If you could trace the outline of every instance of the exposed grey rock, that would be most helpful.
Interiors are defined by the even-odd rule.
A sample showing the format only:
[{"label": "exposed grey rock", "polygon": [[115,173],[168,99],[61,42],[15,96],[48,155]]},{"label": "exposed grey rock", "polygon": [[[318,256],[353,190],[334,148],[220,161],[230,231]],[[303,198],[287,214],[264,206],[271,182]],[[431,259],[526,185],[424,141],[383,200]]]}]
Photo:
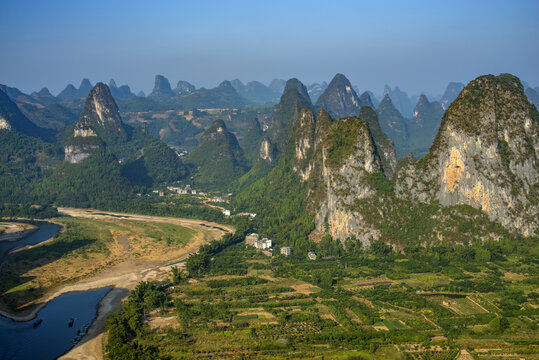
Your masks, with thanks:
[{"label": "exposed grey rock", "polygon": [[536,161],[539,156],[539,143],[538,116],[525,97],[522,86],[517,78],[507,74],[503,74],[497,77],[490,75],[479,77],[470,83],[450,106],[444,116],[441,126],[427,158],[417,163],[410,163],[399,172],[396,188],[397,195],[401,197],[409,197],[422,202],[437,201],[446,206],[464,204],[480,209],[488,215],[491,220],[499,222],[505,227],[527,236],[535,234],[537,230],[537,219],[539,215],[539,201],[536,189],[538,177],[537,165]]},{"label": "exposed grey rock", "polygon": [[342,117],[353,116],[358,116],[360,108],[362,104],[359,98],[348,79],[343,74],[336,74],[324,92],[321,94],[316,103],[316,107],[325,109],[333,118],[338,119]]},{"label": "exposed grey rock", "polygon": [[260,159],[268,162],[269,163],[273,163],[275,160],[275,148],[273,144],[272,144],[267,136],[264,136],[261,141],[260,145],[259,156]]}]

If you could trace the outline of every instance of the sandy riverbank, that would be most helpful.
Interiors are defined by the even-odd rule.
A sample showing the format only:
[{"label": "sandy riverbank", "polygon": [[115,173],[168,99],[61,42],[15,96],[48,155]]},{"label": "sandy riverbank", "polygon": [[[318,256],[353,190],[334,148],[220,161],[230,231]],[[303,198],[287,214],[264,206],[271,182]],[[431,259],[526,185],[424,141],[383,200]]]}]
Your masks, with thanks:
[{"label": "sandy riverbank", "polygon": [[192,253],[196,252],[200,246],[214,239],[219,239],[224,233],[235,231],[232,227],[200,220],[185,219],[116,213],[83,209],[61,208],[58,210],[73,217],[79,217],[99,219],[119,219],[131,221],[162,222],[183,226],[197,231],[197,235],[186,245],[169,256],[158,261],[129,260],[113,266],[93,276],[62,287],[41,299],[40,304],[25,312],[13,314],[0,310],[0,314],[11,318],[17,321],[28,321],[35,317],[37,313],[47,302],[64,293],[74,291],[82,291],[109,286],[115,286],[102,300],[99,305],[97,317],[86,335],[77,346],[61,357],[61,359],[102,359],[102,338],[106,318],[110,313],[119,309],[122,301],[135,286],[141,281],[161,280],[170,277],[171,264],[184,260]]},{"label": "sandy riverbank", "polygon": [[0,234],[0,242],[5,241],[10,242],[17,241],[30,234],[40,229],[36,226],[31,224],[25,223],[8,222],[0,221],[0,229],[4,230],[4,232]]}]

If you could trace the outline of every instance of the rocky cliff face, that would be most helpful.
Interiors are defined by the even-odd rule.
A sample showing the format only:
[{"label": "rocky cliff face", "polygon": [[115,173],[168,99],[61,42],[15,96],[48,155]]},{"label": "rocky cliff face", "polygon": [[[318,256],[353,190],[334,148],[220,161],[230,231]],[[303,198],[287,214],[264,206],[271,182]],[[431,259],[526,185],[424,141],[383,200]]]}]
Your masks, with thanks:
[{"label": "rocky cliff face", "polygon": [[126,132],[120,116],[118,108],[112,96],[110,89],[104,83],[98,83],[90,92],[87,98],[84,109],[79,120],[75,125],[74,136],[81,136],[76,133],[83,133],[87,130],[91,130],[96,134],[106,141],[110,139],[126,138]]},{"label": "rocky cliff face", "polygon": [[295,123],[302,109],[312,109],[313,107],[306,88],[299,80],[294,78],[287,81],[279,103],[276,108],[276,111],[273,122],[268,130],[267,134],[279,153],[283,152],[289,140]]},{"label": "rocky cliff face", "polygon": [[360,108],[362,104],[358,96],[354,90],[349,80],[343,74],[336,74],[328,86],[318,99],[316,103],[316,107],[325,109],[333,118],[337,119],[349,116],[358,116]]},{"label": "rocky cliff face", "polygon": [[343,240],[353,235],[367,243],[378,235],[376,230],[363,221],[362,214],[351,207],[356,200],[367,198],[375,194],[366,178],[371,174],[381,172],[381,163],[367,121],[356,117],[349,117],[334,121],[328,113],[321,108],[316,115],[309,109],[303,109],[300,114],[294,128],[293,135],[293,159],[289,159],[293,171],[297,173],[301,182],[308,183],[308,203],[307,208],[314,216],[316,230],[320,233],[330,233],[334,239]]},{"label": "rocky cliff face", "polygon": [[261,141],[260,144],[259,155],[259,159],[260,159],[267,162],[271,164],[275,161],[275,150],[274,146],[271,142],[267,136],[264,136]]},{"label": "rocky cliff face", "polygon": [[381,171],[381,162],[366,121],[356,117],[348,117],[332,123],[328,128],[322,141],[321,154],[321,175],[323,194],[315,212],[315,219],[316,229],[321,232],[328,232],[335,239],[343,240],[353,235],[366,244],[379,236],[378,231],[366,224],[360,211],[354,210],[352,206],[356,200],[372,197],[375,193],[367,181],[367,177],[374,173]]},{"label": "rocky cliff face", "polygon": [[467,85],[458,97],[449,107],[443,118],[441,126],[427,157],[418,163],[411,163],[399,172],[396,188],[399,197],[408,197],[424,202],[436,200],[442,205],[466,204],[484,211],[491,220],[499,222],[505,227],[527,236],[536,234],[539,210],[537,158],[539,157],[539,131],[538,127],[539,115],[535,109],[527,100],[520,82],[517,77],[507,74],[496,76],[488,75],[479,77]]},{"label": "rocky cliff face", "polygon": [[85,106],[80,118],[75,124],[72,137],[67,142],[65,148],[65,160],[71,163],[79,163],[91,155],[93,151],[103,146],[103,141],[114,143],[120,141],[126,140],[127,134],[119,114],[118,108],[114,100],[108,87],[102,83],[98,83],[90,92],[87,98]]},{"label": "rocky cliff face", "polygon": [[362,106],[360,110],[359,117],[367,121],[370,130],[379,155],[381,159],[383,171],[387,178],[392,179],[395,173],[397,165],[397,160],[395,148],[393,142],[382,130],[380,126],[376,112],[370,106]]}]

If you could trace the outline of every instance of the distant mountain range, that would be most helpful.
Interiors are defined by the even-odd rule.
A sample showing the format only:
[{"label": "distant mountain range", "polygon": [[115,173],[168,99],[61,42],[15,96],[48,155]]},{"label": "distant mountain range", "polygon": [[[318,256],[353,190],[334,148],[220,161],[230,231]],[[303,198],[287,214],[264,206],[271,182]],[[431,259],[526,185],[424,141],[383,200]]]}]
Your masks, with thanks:
[{"label": "distant mountain range", "polygon": [[[112,90],[116,84],[97,83],[82,100],[80,115],[77,121],[52,130],[38,126],[20,109],[31,107],[42,109],[57,105],[76,104],[78,98],[45,105],[53,96],[44,89],[30,96],[4,85],[0,91],[0,164],[0,194],[6,201],[91,206],[114,203],[165,184],[187,181],[201,189],[237,192],[231,205],[273,219],[287,219],[269,225],[273,231],[292,236],[327,234],[342,240],[353,236],[366,244],[373,240],[396,241],[394,229],[410,225],[412,234],[399,230],[399,235],[411,241],[421,241],[436,233],[439,239],[447,237],[463,239],[469,230],[450,225],[471,216],[481,224],[480,234],[500,233],[487,222],[496,221],[506,229],[527,236],[536,233],[537,195],[534,188],[537,177],[537,109],[527,98],[534,99],[536,89],[524,88],[517,78],[509,74],[482,76],[466,85],[445,112],[440,102],[420,95],[410,117],[402,116],[389,94],[404,97],[398,88],[389,90],[376,108],[368,91],[360,96],[344,75],[337,73],[313,105],[307,87],[294,77],[286,82],[278,104],[263,108],[242,97],[228,80],[213,89],[196,88],[184,83],[179,84],[180,91],[173,91],[165,77],[158,77],[151,98],[135,97],[126,89],[119,92],[130,97],[126,102],[141,99],[168,110],[134,115],[144,117],[132,127],[124,122]],[[158,123],[176,132],[190,132],[193,151],[182,158],[165,143],[150,134],[161,137],[161,130],[152,127]],[[444,222],[429,223],[432,229],[417,230],[414,224],[403,225],[402,220],[413,215],[431,213],[452,218]],[[405,156],[407,150],[427,156],[419,160]],[[213,110],[184,109],[202,103]],[[75,92],[87,91],[87,80]],[[450,85],[448,94],[454,94],[455,85]],[[180,103],[184,110],[170,110]]]},{"label": "distant mountain range", "polygon": [[[411,153],[420,158],[427,153],[440,124],[443,113],[463,89],[464,83],[450,82],[438,102],[424,95],[410,96],[398,87],[384,86],[385,97],[380,101],[371,91],[364,91],[360,97],[356,87],[343,74],[337,74],[328,86],[327,82],[315,83],[305,86],[306,94],[314,108],[324,108],[334,118],[358,115],[362,106],[369,106],[376,111],[381,128],[393,141],[399,158]],[[285,89],[286,81],[278,79],[272,80],[268,86],[256,81],[252,81],[245,84],[239,80],[225,81],[213,89],[198,88],[186,81],[179,80],[173,90],[168,79],[162,75],[156,75],[154,89],[147,97],[142,93],[135,95],[127,84],[118,86],[112,78],[109,83],[109,89],[121,112],[160,112],[178,109],[239,109],[261,107],[271,107],[278,103]],[[46,87],[27,95],[15,88],[2,85],[0,87],[17,105],[26,118],[41,128],[59,128],[73,123],[79,118],[84,106],[85,99],[92,87],[91,82],[85,78],[81,82],[78,88],[70,84],[55,97]],[[272,132],[276,132],[282,116],[277,108],[275,115],[276,121],[270,130],[268,139],[279,152],[283,150],[282,139],[272,139]],[[526,86],[524,91],[530,102],[537,106],[539,102],[538,88]],[[165,137],[172,144],[178,144],[171,136]],[[151,126],[152,132],[157,134],[161,130]],[[193,134],[199,133],[193,128],[188,131]],[[161,126],[168,127],[164,122]]]}]

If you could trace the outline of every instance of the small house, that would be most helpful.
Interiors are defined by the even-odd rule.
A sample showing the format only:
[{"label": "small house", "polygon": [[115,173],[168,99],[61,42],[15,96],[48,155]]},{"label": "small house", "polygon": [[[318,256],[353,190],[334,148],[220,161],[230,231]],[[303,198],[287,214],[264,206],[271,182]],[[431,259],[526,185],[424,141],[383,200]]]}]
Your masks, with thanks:
[{"label": "small house", "polygon": [[283,247],[280,249],[280,253],[285,256],[289,256],[291,253],[291,248],[289,247]]},{"label": "small house", "polygon": [[309,251],[308,254],[308,258],[311,260],[316,260],[317,256],[315,252],[313,251]]}]

